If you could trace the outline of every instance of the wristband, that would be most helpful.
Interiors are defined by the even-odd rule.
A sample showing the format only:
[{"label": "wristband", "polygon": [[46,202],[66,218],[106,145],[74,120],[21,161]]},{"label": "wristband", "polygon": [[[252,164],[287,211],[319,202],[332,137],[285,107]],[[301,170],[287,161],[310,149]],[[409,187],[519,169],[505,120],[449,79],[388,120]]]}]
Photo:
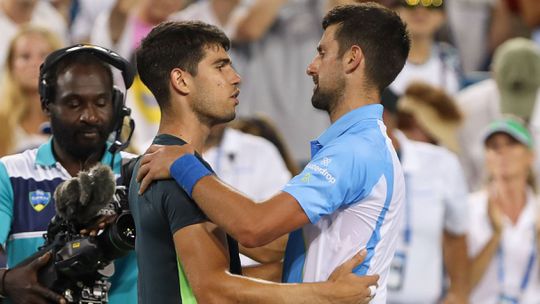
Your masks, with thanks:
[{"label": "wristband", "polygon": [[4,270],[5,270],[3,274],[2,273],[0,288],[0,298],[4,298],[8,296],[7,295],[5,291],[5,280],[6,276],[10,269],[5,268]]},{"label": "wristband", "polygon": [[170,174],[191,198],[193,188],[198,181],[205,176],[212,174],[212,172],[202,164],[200,160],[193,154],[186,154],[179,158],[174,161],[170,168]]}]

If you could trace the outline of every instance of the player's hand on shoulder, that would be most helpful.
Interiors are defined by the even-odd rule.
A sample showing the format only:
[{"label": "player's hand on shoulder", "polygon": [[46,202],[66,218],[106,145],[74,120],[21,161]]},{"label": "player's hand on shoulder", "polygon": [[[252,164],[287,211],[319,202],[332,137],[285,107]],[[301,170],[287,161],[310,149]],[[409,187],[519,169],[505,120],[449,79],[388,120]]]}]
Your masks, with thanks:
[{"label": "player's hand on shoulder", "polygon": [[189,143],[182,146],[172,145],[151,145],[149,148],[141,158],[140,165],[137,176],[137,180],[140,184],[140,189],[139,193],[142,194],[154,180],[167,179],[171,177],[170,172],[170,168],[174,161],[186,154],[194,154],[194,149]]}]

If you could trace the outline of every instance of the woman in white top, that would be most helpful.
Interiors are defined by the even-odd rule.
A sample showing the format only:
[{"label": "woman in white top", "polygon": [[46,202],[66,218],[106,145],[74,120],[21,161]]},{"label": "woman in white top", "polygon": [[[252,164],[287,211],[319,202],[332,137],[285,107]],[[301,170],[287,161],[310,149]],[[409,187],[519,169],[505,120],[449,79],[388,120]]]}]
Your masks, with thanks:
[{"label": "woman in white top", "polygon": [[468,235],[469,253],[471,260],[471,282],[472,290],[470,299],[471,303],[540,303],[540,290],[538,258],[538,215],[537,200],[533,188],[534,183],[531,168],[534,160],[532,136],[522,123],[513,117],[505,117],[490,123],[484,137],[486,168],[489,175],[486,189],[470,195],[470,230]]}]

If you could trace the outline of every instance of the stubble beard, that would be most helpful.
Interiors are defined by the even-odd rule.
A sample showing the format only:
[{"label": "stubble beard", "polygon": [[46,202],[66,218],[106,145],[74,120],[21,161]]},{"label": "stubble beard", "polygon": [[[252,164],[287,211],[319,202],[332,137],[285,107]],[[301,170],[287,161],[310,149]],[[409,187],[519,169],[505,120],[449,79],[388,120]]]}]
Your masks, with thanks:
[{"label": "stubble beard", "polygon": [[343,81],[338,80],[338,84],[333,88],[322,90],[320,86],[317,86],[313,93],[311,100],[313,107],[317,109],[325,111],[330,114],[334,109],[339,101],[343,96],[344,89],[345,85]]},{"label": "stubble beard", "polygon": [[[51,125],[53,136],[58,145],[64,149],[69,154],[73,157],[80,160],[87,160],[91,155],[102,152],[105,147],[109,132],[107,128],[98,127],[99,131],[99,139],[93,144],[82,144],[77,141],[77,132],[81,130],[73,130],[73,128],[66,125],[55,117],[51,116]],[[63,130],[61,131],[55,132],[55,130]]]},{"label": "stubble beard", "polygon": [[203,124],[212,127],[216,125],[229,122],[235,119],[236,115],[236,111],[234,110],[230,113],[222,115],[215,114],[219,110],[215,109],[214,102],[207,99],[200,99],[202,100],[197,100],[192,104],[191,108],[197,117],[198,120]]}]

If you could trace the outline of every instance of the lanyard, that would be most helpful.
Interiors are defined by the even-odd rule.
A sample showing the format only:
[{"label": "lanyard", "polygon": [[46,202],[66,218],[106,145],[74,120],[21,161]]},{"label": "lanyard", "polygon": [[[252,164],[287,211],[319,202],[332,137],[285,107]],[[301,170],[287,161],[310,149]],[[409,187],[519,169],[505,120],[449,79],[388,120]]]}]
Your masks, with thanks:
[{"label": "lanyard", "polygon": [[410,244],[412,235],[411,212],[411,205],[410,194],[411,190],[410,183],[410,178],[409,174],[404,174],[405,186],[405,200],[404,213],[405,220],[404,218],[403,238],[405,246],[408,247]]},{"label": "lanyard", "polygon": [[[524,275],[521,281],[520,286],[520,293],[522,294],[526,288],[529,282],[530,277],[536,257],[536,232],[533,226],[533,233],[534,237],[533,240],[533,244],[529,258],[527,264]],[[504,289],[505,270],[504,272],[504,251],[500,243],[497,250],[498,272],[497,270],[499,285]]]}]

